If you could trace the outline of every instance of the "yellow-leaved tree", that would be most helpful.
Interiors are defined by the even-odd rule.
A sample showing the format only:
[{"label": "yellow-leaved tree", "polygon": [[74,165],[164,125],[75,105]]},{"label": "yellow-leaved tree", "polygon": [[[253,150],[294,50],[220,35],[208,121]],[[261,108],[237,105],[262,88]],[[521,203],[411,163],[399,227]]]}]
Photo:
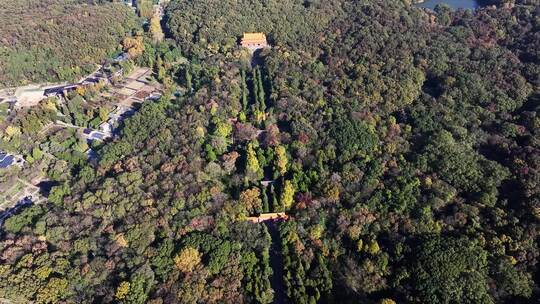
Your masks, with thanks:
[{"label": "yellow-leaved tree", "polygon": [[15,126],[9,125],[5,130],[6,136],[8,140],[14,137],[21,135],[21,131],[20,128]]},{"label": "yellow-leaved tree", "polygon": [[140,17],[146,18],[148,19],[152,17],[153,13],[153,5],[152,0],[138,0],[137,3],[137,10]]},{"label": "yellow-leaved tree", "polygon": [[134,37],[125,37],[122,43],[124,52],[127,52],[130,58],[135,58],[141,55],[144,51],[143,37],[142,36],[138,36]]},{"label": "yellow-leaved tree", "polygon": [[247,147],[247,157],[246,174],[252,178],[257,178],[259,175],[260,169],[260,165],[257,157],[257,153],[256,153],[252,143],[250,142]]},{"label": "yellow-leaved tree", "polygon": [[174,261],[176,268],[185,273],[191,273],[195,267],[201,263],[201,255],[197,249],[190,247],[185,247],[174,257]]},{"label": "yellow-leaved tree", "polygon": [[155,12],[150,21],[150,31],[154,43],[158,43],[162,41],[164,38],[164,33],[161,26],[159,15],[159,13]]},{"label": "yellow-leaved tree", "polygon": [[231,135],[232,131],[232,127],[230,123],[226,122],[220,122],[216,124],[215,135],[226,139],[227,138]]},{"label": "yellow-leaved tree", "polygon": [[115,296],[118,300],[121,300],[125,298],[129,292],[130,287],[130,283],[126,281],[123,281],[117,288]]},{"label": "yellow-leaved tree", "polygon": [[287,167],[288,161],[286,153],[286,149],[282,146],[280,145],[275,148],[276,160],[276,170],[279,174],[283,176],[287,171]]}]

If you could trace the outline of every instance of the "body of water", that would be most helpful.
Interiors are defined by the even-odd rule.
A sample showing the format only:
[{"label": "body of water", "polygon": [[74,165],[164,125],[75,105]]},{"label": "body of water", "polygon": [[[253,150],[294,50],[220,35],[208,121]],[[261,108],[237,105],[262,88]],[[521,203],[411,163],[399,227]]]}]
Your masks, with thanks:
[{"label": "body of water", "polygon": [[426,0],[422,3],[418,4],[419,7],[423,7],[427,8],[434,9],[437,4],[446,4],[451,7],[455,9],[461,8],[466,9],[476,9],[479,5],[477,1],[473,0]]}]

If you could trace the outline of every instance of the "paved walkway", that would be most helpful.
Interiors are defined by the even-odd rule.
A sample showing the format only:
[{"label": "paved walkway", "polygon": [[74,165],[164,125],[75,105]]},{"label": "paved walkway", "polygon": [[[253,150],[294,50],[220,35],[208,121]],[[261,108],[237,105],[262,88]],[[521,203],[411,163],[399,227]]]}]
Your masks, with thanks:
[{"label": "paved walkway", "polygon": [[284,266],[282,250],[282,243],[278,227],[279,224],[275,222],[269,222],[265,222],[265,223],[271,236],[272,242],[269,253],[270,259],[270,265],[273,271],[271,278],[271,286],[274,291],[274,295],[273,304],[283,304],[288,303],[286,293],[285,283],[283,278],[284,274]]}]

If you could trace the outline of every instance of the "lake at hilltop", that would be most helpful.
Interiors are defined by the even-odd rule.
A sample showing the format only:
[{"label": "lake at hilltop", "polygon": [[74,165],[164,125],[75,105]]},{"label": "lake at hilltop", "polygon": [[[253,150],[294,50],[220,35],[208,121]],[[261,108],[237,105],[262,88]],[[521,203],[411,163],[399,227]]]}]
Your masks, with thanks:
[{"label": "lake at hilltop", "polygon": [[466,9],[474,9],[478,7],[479,5],[477,1],[473,0],[426,0],[422,3],[418,4],[419,7],[423,7],[433,9],[438,4],[446,4],[455,9],[461,8]]}]

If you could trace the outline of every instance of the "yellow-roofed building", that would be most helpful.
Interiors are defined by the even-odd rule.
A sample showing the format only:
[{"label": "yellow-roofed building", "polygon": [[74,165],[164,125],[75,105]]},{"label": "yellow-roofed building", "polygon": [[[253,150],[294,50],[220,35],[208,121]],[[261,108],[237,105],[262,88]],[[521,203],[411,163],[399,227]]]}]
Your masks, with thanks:
[{"label": "yellow-roofed building", "polygon": [[266,36],[264,33],[244,33],[241,42],[241,46],[244,47],[248,48],[253,51],[259,49],[268,47]]},{"label": "yellow-roofed building", "polygon": [[253,223],[261,223],[267,221],[286,221],[290,218],[289,217],[286,213],[282,212],[279,212],[275,213],[263,213],[258,216],[256,216],[248,217],[246,220]]}]

